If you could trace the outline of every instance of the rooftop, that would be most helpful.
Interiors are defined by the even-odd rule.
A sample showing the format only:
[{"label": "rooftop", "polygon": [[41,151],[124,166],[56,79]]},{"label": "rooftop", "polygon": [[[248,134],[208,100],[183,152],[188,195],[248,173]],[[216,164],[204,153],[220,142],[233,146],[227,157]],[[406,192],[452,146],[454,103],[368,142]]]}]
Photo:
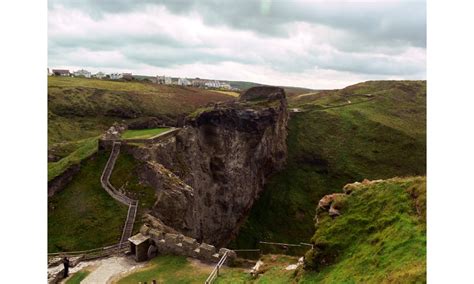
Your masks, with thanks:
[{"label": "rooftop", "polygon": [[128,240],[134,244],[134,245],[138,245],[146,241],[151,238],[149,236],[145,236],[140,233],[137,234],[129,238]]}]

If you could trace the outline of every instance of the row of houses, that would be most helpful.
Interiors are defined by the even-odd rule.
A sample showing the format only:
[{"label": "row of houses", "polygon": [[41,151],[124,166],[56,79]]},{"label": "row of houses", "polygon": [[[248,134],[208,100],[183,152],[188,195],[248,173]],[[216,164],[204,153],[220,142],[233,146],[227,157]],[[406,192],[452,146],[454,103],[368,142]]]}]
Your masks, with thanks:
[{"label": "row of houses", "polygon": [[133,79],[132,73],[116,73],[106,74],[102,72],[99,72],[95,74],[83,69],[72,72],[69,71],[71,70],[63,69],[54,69],[50,70],[48,67],[48,76],[56,76],[77,77],[94,78],[103,79],[120,80],[118,79],[131,80]]},{"label": "row of houses", "polygon": [[[229,83],[216,80],[209,80],[197,78],[193,79],[181,78],[175,78],[169,77],[162,75],[164,76],[156,76],[156,78],[152,78],[151,81],[158,84],[169,85],[189,86],[208,89],[215,89],[234,90],[238,91],[240,89],[232,88]],[[66,69],[54,69],[50,70],[48,67],[48,76],[68,76],[75,77],[96,78],[100,79],[123,80],[132,80],[133,78],[132,73],[114,73],[106,74],[102,72],[99,72],[95,74],[83,69],[72,72]]]},{"label": "row of houses", "polygon": [[179,78],[173,78],[165,76],[156,76],[156,80],[151,80],[158,84],[170,85],[191,86],[200,88],[213,89],[224,89],[229,90],[233,89],[229,83],[215,80],[208,80],[196,78],[195,79]]}]

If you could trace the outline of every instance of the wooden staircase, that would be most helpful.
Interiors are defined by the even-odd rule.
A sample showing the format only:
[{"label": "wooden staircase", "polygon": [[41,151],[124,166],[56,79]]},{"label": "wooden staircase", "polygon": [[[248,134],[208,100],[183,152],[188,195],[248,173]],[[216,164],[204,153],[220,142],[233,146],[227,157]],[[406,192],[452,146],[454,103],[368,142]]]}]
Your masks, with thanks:
[{"label": "wooden staircase", "polygon": [[131,236],[137,212],[138,206],[138,200],[131,199],[124,194],[119,191],[111,184],[109,180],[113,170],[117,158],[120,152],[120,148],[121,144],[119,141],[115,141],[113,144],[112,150],[109,158],[101,176],[101,184],[102,186],[112,198],[129,207],[126,220],[124,225],[120,242],[118,247],[122,248],[126,246],[128,240]]}]

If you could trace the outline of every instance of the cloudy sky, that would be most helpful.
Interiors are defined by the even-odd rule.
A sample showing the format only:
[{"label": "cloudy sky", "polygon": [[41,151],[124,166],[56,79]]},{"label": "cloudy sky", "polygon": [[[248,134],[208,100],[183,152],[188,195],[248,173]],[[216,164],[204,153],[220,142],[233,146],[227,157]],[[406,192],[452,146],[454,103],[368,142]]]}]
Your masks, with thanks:
[{"label": "cloudy sky", "polygon": [[48,64],[50,68],[87,69],[93,72],[130,72],[143,75],[164,75],[184,77],[250,81],[269,84],[299,86],[319,89],[338,88],[362,81],[382,79],[426,79],[426,3],[422,1],[296,1],[254,0],[232,1],[202,0],[198,1],[120,0],[48,0]]}]

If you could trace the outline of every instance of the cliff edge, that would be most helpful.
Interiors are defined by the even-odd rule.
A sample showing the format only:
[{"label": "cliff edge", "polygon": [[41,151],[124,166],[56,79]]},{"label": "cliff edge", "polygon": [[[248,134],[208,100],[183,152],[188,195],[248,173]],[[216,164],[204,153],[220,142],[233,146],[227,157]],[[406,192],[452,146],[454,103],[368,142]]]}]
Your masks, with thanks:
[{"label": "cliff edge", "polygon": [[157,193],[157,199],[150,213],[166,225],[186,235],[217,246],[225,246],[230,237],[237,232],[241,223],[260,194],[267,179],[271,174],[283,168],[287,157],[287,149],[286,142],[288,117],[286,95],[282,88],[274,87],[255,87],[250,89],[235,102],[215,104],[188,118],[182,130],[167,141],[138,148],[134,153],[135,157],[146,162],[141,173],[141,179],[155,188]]}]

